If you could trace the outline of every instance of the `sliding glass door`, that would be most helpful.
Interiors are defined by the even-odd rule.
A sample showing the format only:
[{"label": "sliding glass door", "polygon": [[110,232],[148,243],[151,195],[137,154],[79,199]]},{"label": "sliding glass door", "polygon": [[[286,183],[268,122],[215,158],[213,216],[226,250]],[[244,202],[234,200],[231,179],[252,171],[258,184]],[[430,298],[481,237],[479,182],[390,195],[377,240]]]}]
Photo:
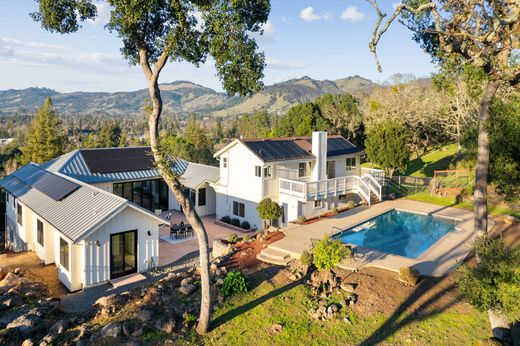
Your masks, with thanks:
[{"label": "sliding glass door", "polygon": [[111,279],[116,278],[137,272],[137,230],[124,232],[111,235],[110,244],[110,275]]}]

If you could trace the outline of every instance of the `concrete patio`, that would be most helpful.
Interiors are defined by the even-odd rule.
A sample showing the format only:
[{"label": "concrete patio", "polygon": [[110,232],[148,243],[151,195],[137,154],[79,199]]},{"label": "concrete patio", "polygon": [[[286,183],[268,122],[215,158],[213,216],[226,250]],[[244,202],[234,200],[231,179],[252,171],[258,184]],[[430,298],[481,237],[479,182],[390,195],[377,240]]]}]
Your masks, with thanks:
[{"label": "concrete patio", "polygon": [[465,210],[413,201],[404,200],[386,201],[369,207],[365,206],[359,207],[330,218],[308,225],[294,225],[282,230],[287,236],[283,239],[270,245],[266,251],[279,254],[287,254],[294,258],[299,258],[303,251],[311,249],[313,239],[322,239],[325,234],[333,235],[393,209],[418,213],[431,214],[454,219],[458,221],[455,231],[448,233],[435,243],[417,258],[410,258],[377,251],[359,246],[355,246],[364,257],[356,260],[344,260],[339,266],[343,268],[353,270],[367,266],[377,267],[397,272],[402,266],[413,266],[424,276],[444,276],[457,267],[469,254],[471,250],[471,240],[474,236],[474,218],[472,212]]},{"label": "concrete patio", "polygon": [[[161,225],[159,234],[160,238],[159,243],[159,262],[158,266],[163,266],[169,264],[189,255],[198,256],[198,243],[193,234],[193,237],[176,240],[175,237],[170,238],[170,228],[168,223],[163,224],[165,225]],[[243,234],[221,225],[215,223],[215,216],[213,215],[201,217],[208,236],[209,246],[211,247],[214,239],[219,238],[228,238],[230,234],[236,234],[241,237]],[[160,216],[164,218],[168,213],[172,214],[173,221],[171,222],[178,224],[182,221],[186,224],[188,223],[183,214],[177,211],[169,211],[164,213]]]}]

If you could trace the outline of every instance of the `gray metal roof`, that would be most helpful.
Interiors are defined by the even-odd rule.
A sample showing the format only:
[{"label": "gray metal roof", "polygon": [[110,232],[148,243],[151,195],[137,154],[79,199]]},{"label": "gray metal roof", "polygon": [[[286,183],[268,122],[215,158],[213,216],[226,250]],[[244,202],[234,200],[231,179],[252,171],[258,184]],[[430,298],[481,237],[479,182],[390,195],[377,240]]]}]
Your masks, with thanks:
[{"label": "gray metal roof", "polygon": [[201,185],[206,182],[217,182],[220,177],[220,168],[201,164],[193,163],[189,162],[184,172],[181,176],[181,183],[185,186],[192,189],[196,189]]},{"label": "gray metal roof", "polygon": [[2,187],[71,240],[75,242],[79,241],[94,229],[126,207],[131,206],[153,218],[160,221],[156,216],[143,209],[133,205],[125,199],[57,173],[56,174],[81,186],[65,198],[59,201],[54,200],[25,182],[47,171],[41,166],[32,163],[25,166],[8,176],[0,180],[0,186]]},{"label": "gray metal roof", "polygon": [[[107,173],[92,173],[87,163],[82,154],[82,152],[89,150],[98,150],[96,149],[81,149],[63,155],[49,162],[42,164],[42,166],[51,171],[60,173],[89,184],[107,182],[130,181],[161,178],[160,172],[156,169],[141,170],[135,171],[126,171]],[[195,189],[206,181],[215,182],[219,180],[219,175],[220,171],[218,167],[211,166],[189,162],[181,159],[174,159],[174,170],[179,175],[184,186]],[[103,151],[114,150],[122,150],[122,148],[107,148]]]}]

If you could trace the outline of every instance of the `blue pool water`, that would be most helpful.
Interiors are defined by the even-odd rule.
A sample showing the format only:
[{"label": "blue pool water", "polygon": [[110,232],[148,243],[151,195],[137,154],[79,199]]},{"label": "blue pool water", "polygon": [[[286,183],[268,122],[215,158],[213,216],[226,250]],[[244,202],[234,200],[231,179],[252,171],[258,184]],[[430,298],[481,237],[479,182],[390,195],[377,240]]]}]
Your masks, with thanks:
[{"label": "blue pool water", "polygon": [[334,236],[335,239],[339,239],[344,243],[348,243],[389,253],[412,258],[416,258],[443,236],[455,229],[455,223],[453,220],[401,211],[393,210],[346,230]]}]

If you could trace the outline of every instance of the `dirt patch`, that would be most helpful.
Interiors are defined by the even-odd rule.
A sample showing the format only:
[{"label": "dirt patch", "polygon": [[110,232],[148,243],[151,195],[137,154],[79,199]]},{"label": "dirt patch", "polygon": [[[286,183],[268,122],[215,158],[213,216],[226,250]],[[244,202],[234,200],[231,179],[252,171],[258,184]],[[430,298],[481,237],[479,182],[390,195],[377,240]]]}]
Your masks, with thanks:
[{"label": "dirt patch", "polygon": [[11,252],[0,254],[0,268],[9,268],[13,270],[18,267],[23,272],[25,276],[35,281],[39,281],[45,284],[50,291],[52,297],[58,297],[66,294],[69,292],[66,288],[59,280],[56,266],[52,264],[50,265],[43,265],[34,252],[19,252],[17,253]]},{"label": "dirt patch", "polygon": [[228,267],[241,270],[247,268],[252,268],[256,267],[262,263],[256,257],[260,252],[270,244],[284,238],[285,234],[279,231],[271,232],[257,235],[255,240],[247,242],[240,242],[233,247],[234,251],[226,260],[223,264]]},{"label": "dirt patch", "polygon": [[496,222],[496,224],[491,233],[494,237],[495,236],[501,235],[503,240],[505,244],[509,246],[514,247],[520,246],[520,223],[513,224],[509,224],[504,221],[505,217],[501,216],[499,217],[495,217],[491,219]]}]

